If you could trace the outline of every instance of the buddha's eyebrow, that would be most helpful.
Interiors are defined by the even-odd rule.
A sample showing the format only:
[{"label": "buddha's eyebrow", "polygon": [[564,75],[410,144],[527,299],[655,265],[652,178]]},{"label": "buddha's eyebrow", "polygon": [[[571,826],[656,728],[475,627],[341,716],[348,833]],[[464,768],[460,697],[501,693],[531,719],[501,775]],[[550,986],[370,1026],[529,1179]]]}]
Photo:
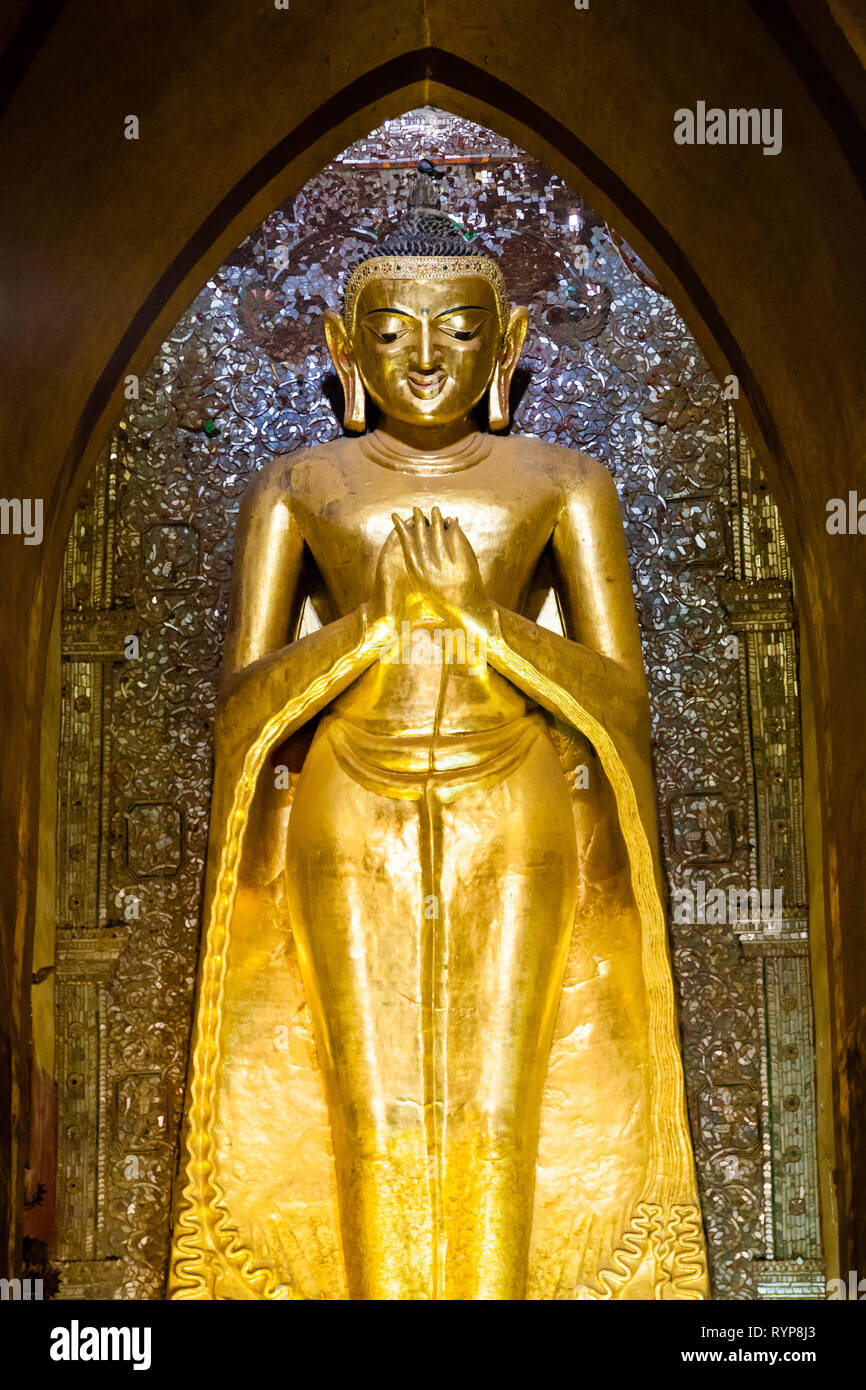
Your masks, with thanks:
[{"label": "buddha's eyebrow", "polygon": [[[417,314],[411,311],[393,306],[381,306],[365,311],[363,315],[364,319],[377,315],[385,314],[402,317],[410,320],[417,321]],[[465,312],[480,312],[488,315],[492,312],[488,307],[479,305],[463,305],[445,309],[435,315],[436,319]]]},{"label": "buddha's eyebrow", "polygon": [[465,305],[443,310],[436,317],[442,317],[448,314],[454,314],[462,312],[476,311],[488,313],[491,311],[484,306],[476,305]]},{"label": "buddha's eyebrow", "polygon": [[410,318],[416,317],[409,311],[390,306],[381,306],[364,312],[364,318],[377,314],[381,314],[385,313]]}]

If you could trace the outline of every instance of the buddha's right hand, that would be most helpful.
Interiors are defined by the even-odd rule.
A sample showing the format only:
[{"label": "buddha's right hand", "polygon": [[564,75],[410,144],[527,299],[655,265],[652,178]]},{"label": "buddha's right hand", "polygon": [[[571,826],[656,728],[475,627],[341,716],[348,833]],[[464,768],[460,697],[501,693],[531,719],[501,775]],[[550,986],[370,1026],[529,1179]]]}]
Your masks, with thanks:
[{"label": "buddha's right hand", "polygon": [[383,618],[397,626],[402,616],[405,594],[406,576],[401,543],[396,529],[392,529],[380,550],[371,597],[365,606],[367,624],[372,624]]}]

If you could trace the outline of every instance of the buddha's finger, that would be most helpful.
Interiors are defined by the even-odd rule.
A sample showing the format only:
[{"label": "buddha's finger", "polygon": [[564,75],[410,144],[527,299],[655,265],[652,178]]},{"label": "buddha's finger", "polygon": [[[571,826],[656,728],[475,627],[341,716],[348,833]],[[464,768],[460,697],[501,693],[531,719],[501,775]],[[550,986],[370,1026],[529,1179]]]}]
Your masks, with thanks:
[{"label": "buddha's finger", "polygon": [[398,536],[404,552],[407,558],[413,553],[414,544],[411,532],[413,525],[411,519],[405,521],[395,513],[392,513],[392,520],[394,524],[394,528]]},{"label": "buddha's finger", "polygon": [[429,521],[420,507],[414,507],[413,512],[413,518],[415,525],[415,549],[419,565],[425,570],[429,567],[431,560],[431,527]]},{"label": "buddha's finger", "polygon": [[456,517],[449,517],[445,519],[443,535],[445,552],[449,560],[453,562],[456,558],[454,539],[456,531],[459,527],[458,522]]},{"label": "buddha's finger", "polygon": [[414,544],[414,537],[416,533],[415,523],[413,517],[401,518],[396,513],[392,513],[392,519],[395,529],[399,535],[408,539],[410,543]]},{"label": "buddha's finger", "polygon": [[410,531],[411,521],[404,522],[397,514],[393,512],[392,519],[401,543],[407,570],[413,578],[419,578],[420,574],[415,544],[417,537]]},{"label": "buddha's finger", "polygon": [[439,506],[434,506],[431,513],[431,531],[430,535],[431,545],[431,552],[434,560],[440,565],[446,556],[446,550],[443,519]]},{"label": "buddha's finger", "polygon": [[458,524],[453,531],[453,540],[452,542],[454,549],[456,559],[462,558],[468,560],[477,565],[477,557],[470,541],[466,534]]}]

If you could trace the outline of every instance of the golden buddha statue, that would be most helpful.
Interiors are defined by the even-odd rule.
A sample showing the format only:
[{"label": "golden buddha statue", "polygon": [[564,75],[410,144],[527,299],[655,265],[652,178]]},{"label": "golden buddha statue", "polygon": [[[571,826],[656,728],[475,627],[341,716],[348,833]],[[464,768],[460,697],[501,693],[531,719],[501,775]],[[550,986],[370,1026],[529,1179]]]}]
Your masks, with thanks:
[{"label": "golden buddha statue", "polygon": [[[510,384],[526,332],[527,310],[510,308],[500,269],[442,213],[433,180],[418,174],[406,218],[349,276],[343,316],[327,315],[327,343],[345,394],[347,436],[270,462],[249,490],[242,509],[215,741],[215,773],[203,948],[170,1281],[172,1298],[528,1299],[706,1298],[706,1260],[684,1101],[655,819],[647,694],[620,510],[614,484],[602,465],[569,449],[493,432],[507,427]],[[490,432],[478,429],[472,411],[488,395]],[[378,428],[364,433],[368,397],[379,410]],[[538,626],[542,605],[560,616]]]}]

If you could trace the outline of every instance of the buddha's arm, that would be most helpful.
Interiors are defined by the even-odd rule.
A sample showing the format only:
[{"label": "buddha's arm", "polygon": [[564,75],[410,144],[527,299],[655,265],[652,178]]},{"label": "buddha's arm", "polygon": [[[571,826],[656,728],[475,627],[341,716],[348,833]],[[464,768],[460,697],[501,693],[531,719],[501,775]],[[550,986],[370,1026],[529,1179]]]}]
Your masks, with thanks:
[{"label": "buddha's arm", "polygon": [[304,545],[283,480],[269,472],[257,480],[244,499],[239,519],[229,620],[215,732],[218,746],[243,752],[280,711],[287,711],[282,733],[287,734],[316,714],[371,664],[384,646],[382,622],[375,620],[367,603],[305,638],[292,642],[303,597],[299,590]]},{"label": "buddha's arm", "polygon": [[640,642],[620,508],[615,486],[607,471],[598,466],[568,494],[553,533],[552,542],[556,584],[567,638],[547,631],[521,615],[498,606],[487,636],[487,658],[496,669],[552,713],[570,719],[562,695],[574,697],[596,720],[643,744],[648,737],[648,707]]}]

